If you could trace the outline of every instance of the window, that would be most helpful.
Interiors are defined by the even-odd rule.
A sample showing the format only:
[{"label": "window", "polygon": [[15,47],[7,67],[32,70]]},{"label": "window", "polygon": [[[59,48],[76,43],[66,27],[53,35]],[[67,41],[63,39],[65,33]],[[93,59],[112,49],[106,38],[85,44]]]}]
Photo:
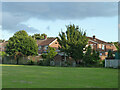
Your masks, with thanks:
[{"label": "window", "polygon": [[104,45],[102,45],[102,49],[104,50]]},{"label": "window", "polygon": [[38,50],[41,50],[41,46],[40,47],[39,45]]},{"label": "window", "polygon": [[101,48],[101,44],[99,44],[99,48]]},{"label": "window", "polygon": [[45,46],[45,50],[49,49],[48,48],[48,46]]},{"label": "window", "polygon": [[102,56],[102,53],[100,53],[100,56]]},{"label": "window", "polygon": [[57,42],[54,43],[57,44]]}]

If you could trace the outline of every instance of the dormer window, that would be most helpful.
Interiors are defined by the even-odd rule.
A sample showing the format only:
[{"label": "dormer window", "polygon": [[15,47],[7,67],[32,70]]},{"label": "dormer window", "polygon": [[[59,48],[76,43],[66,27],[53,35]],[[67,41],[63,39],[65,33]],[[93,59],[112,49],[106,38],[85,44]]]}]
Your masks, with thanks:
[{"label": "dormer window", "polygon": [[57,44],[57,42],[54,43]]}]

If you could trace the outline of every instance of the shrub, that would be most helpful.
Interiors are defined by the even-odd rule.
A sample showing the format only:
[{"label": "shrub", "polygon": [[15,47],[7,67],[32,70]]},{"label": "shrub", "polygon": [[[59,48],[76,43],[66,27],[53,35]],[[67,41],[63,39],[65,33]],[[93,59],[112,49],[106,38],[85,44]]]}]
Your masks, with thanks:
[{"label": "shrub", "polygon": [[105,60],[102,60],[102,65],[104,68],[105,64]]},{"label": "shrub", "polygon": [[34,65],[34,61],[33,60],[29,60],[28,63],[28,65]]},{"label": "shrub", "polygon": [[46,66],[50,66],[50,59],[45,59],[43,62],[44,65]]},{"label": "shrub", "polygon": [[43,60],[39,60],[37,63],[38,65],[43,66],[44,64]]}]

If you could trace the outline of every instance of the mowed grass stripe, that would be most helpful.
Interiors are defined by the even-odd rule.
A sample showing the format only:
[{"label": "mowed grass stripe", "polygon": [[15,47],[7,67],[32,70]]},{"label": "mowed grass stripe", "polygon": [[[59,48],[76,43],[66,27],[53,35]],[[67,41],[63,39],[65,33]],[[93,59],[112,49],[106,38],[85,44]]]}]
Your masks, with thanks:
[{"label": "mowed grass stripe", "polygon": [[27,66],[15,67],[7,66],[9,67],[4,67],[2,68],[3,72],[3,76],[2,77],[3,81],[2,86],[3,84],[3,88],[117,88],[118,86],[118,69],[100,68],[89,68],[71,67],[54,67],[36,66]]},{"label": "mowed grass stripe", "polygon": [[4,64],[0,64],[0,66],[25,66],[23,65],[16,65]]}]

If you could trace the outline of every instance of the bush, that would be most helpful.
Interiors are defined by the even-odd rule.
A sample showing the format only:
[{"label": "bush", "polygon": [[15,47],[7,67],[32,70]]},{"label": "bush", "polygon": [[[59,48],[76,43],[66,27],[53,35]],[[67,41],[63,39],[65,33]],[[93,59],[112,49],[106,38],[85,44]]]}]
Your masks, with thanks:
[{"label": "bush", "polygon": [[43,66],[44,64],[43,60],[41,60],[37,62],[38,65]]},{"label": "bush", "polygon": [[45,59],[43,62],[44,65],[46,66],[50,66],[50,59]]},{"label": "bush", "polygon": [[105,60],[102,60],[102,66],[105,67]]},{"label": "bush", "polygon": [[28,65],[34,65],[34,61],[33,60],[29,60],[28,63]]}]

